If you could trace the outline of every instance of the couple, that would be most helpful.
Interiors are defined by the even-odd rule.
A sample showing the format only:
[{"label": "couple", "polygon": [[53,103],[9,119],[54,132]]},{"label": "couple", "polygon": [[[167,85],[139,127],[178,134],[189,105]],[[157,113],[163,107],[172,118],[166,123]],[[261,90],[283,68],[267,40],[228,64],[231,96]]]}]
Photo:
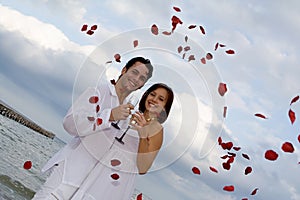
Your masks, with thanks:
[{"label": "couple", "polygon": [[[74,103],[64,118],[63,125],[66,131],[75,137],[69,143],[49,160],[42,170],[43,171],[51,170],[51,173],[43,186],[34,196],[34,200],[46,199],[53,200],[81,200],[85,199],[96,200],[130,200],[134,188],[135,178],[136,174],[145,174],[150,168],[156,156],[162,145],[163,139],[163,128],[161,124],[166,120],[170,111],[173,101],[174,95],[172,89],[162,83],[154,84],[143,93],[138,106],[139,111],[132,114],[131,119],[128,119],[134,107],[128,101],[132,93],[144,86],[148,79],[152,77],[153,67],[150,61],[142,57],[136,57],[129,60],[122,70],[118,80],[103,84],[99,84],[96,88],[88,88]],[[132,127],[124,138],[124,144],[118,142],[115,138],[120,138],[124,131],[128,127],[129,121]],[[120,130],[111,125],[113,123],[119,121]]]}]

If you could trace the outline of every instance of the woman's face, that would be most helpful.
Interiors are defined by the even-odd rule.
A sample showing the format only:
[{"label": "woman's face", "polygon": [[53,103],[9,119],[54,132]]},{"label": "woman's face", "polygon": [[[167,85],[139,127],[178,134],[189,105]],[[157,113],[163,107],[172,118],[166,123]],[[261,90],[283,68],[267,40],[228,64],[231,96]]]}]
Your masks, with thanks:
[{"label": "woman's face", "polygon": [[164,108],[166,104],[168,96],[168,93],[166,89],[162,88],[158,88],[154,90],[147,96],[145,103],[145,107],[150,113],[154,113],[159,114]]}]

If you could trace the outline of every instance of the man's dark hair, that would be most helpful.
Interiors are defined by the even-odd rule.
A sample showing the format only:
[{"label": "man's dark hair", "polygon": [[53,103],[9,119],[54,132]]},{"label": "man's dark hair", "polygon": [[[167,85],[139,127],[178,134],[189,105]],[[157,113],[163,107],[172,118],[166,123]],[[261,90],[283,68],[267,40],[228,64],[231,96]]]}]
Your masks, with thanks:
[{"label": "man's dark hair", "polygon": [[[125,67],[127,72],[129,68],[133,66],[136,62],[139,62],[145,65],[149,71],[148,75],[147,80],[151,78],[152,76],[153,71],[153,67],[149,59],[146,59],[142,57],[135,57],[131,59],[126,63]],[[120,78],[122,75],[122,74],[118,77]]]}]

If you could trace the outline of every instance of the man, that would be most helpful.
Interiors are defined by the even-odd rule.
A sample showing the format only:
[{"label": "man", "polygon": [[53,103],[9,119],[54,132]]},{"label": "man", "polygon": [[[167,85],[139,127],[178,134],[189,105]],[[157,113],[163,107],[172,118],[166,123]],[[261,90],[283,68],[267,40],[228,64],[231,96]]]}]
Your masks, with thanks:
[{"label": "man", "polygon": [[51,168],[51,174],[44,185],[41,190],[37,192],[33,199],[57,199],[71,199],[73,195],[78,189],[89,173],[111,147],[114,137],[119,136],[120,132],[110,124],[112,121],[125,120],[130,115],[130,111],[134,107],[126,102],[126,98],[134,91],[142,87],[152,75],[153,67],[148,59],[141,57],[135,57],[129,61],[123,68],[117,81],[111,81],[111,83],[102,84],[94,88],[89,88],[80,96],[69,110],[64,119],[63,125],[66,131],[75,137],[61,150],[48,161],[42,171],[47,171]]}]

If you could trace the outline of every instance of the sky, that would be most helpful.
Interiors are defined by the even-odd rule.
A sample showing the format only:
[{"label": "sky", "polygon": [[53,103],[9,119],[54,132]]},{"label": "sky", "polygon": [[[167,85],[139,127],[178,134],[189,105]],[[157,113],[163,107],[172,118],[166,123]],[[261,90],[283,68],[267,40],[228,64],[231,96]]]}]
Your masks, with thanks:
[{"label": "sky", "polygon": [[[119,0],[101,1],[83,0],[0,0],[0,99],[5,102],[63,140],[68,142],[71,138],[62,127],[62,119],[76,97],[87,85],[96,84],[99,79],[116,78],[126,60],[137,54],[150,58],[156,66],[153,77],[144,88],[158,81],[168,83],[175,91],[175,100],[169,118],[165,124],[165,132],[164,145],[150,173],[138,178],[137,189],[154,200],[166,199],[179,200],[209,200],[213,199],[236,200],[245,198],[261,200],[270,199],[300,199],[300,151],[300,129],[298,117],[300,110],[300,101],[291,104],[292,99],[300,94],[299,65],[300,47],[300,3],[296,0],[289,0],[284,4],[279,0],[257,0],[241,1],[235,0],[187,1],[173,0],[163,1],[159,0],[147,1]],[[222,164],[226,159],[219,158],[229,153],[237,154],[229,170],[223,169]],[[241,150],[225,150],[217,143],[220,136],[225,143],[230,141]],[[178,25],[169,37],[162,32],[172,30],[171,20],[172,16],[177,16],[183,23]],[[268,149],[278,153],[278,160],[271,161],[265,158],[265,153]],[[295,150],[291,153],[284,152],[281,147],[284,142],[291,142]],[[88,24],[88,31],[92,25],[98,25],[92,36],[85,31],[81,31],[83,24]],[[227,91],[222,97],[218,92],[218,83],[226,83]],[[209,52],[213,57],[204,64],[199,60]],[[154,23],[158,28],[160,34],[154,35],[150,30]],[[296,119],[293,124],[288,115],[290,109],[295,113]],[[121,63],[115,62],[113,56],[116,52],[121,54]],[[184,52],[177,52],[179,46],[192,48]],[[223,190],[224,186],[234,185],[234,191]],[[246,176],[244,171],[249,165],[253,171]],[[200,174],[192,173],[193,166],[200,170]],[[226,105],[227,111],[224,119],[222,110]],[[195,60],[188,61],[189,55],[195,55]],[[132,41],[138,40],[138,45],[134,48]],[[216,42],[226,46],[220,46],[215,50]],[[226,50],[234,50],[234,54],[227,54]],[[264,115],[266,119],[254,115],[258,113]],[[198,25],[193,29],[189,29],[189,25]],[[204,28],[205,34],[200,30],[199,25]],[[179,13],[173,7],[181,8]],[[249,155],[249,159],[245,159],[244,154]],[[257,188],[256,194],[250,194]],[[105,69],[105,74],[100,74]]]}]

